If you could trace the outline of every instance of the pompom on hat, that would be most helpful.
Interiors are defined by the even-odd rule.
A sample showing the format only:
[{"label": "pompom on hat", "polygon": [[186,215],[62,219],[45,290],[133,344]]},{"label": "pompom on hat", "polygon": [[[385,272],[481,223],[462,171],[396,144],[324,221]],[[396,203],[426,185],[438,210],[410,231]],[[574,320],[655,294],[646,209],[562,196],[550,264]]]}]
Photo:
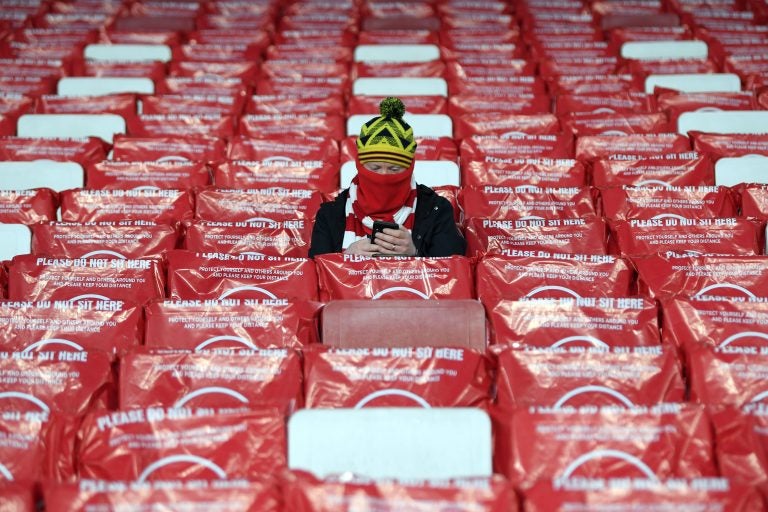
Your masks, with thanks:
[{"label": "pompom on hat", "polygon": [[381,161],[401,166],[407,168],[412,164],[417,145],[414,138],[413,129],[401,118],[405,112],[405,106],[400,99],[393,97],[386,97],[380,104],[380,116],[371,119],[362,126],[360,134],[357,140],[358,159],[362,164],[373,161]]}]

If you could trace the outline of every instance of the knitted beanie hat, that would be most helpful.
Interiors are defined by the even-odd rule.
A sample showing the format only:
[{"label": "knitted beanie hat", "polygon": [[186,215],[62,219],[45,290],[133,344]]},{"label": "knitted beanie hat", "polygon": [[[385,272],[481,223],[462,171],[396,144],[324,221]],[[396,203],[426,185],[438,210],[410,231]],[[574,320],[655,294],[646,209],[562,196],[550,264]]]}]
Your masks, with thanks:
[{"label": "knitted beanie hat", "polygon": [[373,161],[381,161],[394,164],[408,168],[412,163],[417,146],[412,129],[402,118],[406,108],[400,99],[392,97],[386,97],[380,104],[380,111],[381,115],[370,120],[363,125],[357,141],[358,159],[362,164]]}]

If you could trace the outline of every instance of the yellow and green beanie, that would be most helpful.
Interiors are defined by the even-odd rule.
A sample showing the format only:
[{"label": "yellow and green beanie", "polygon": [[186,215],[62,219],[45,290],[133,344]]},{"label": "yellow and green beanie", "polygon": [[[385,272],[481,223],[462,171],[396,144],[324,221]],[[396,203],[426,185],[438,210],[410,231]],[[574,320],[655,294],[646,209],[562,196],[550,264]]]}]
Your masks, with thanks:
[{"label": "yellow and green beanie", "polygon": [[380,104],[380,116],[370,120],[363,125],[359,136],[357,140],[358,160],[362,163],[373,161],[381,161],[402,166],[407,168],[411,166],[417,146],[414,138],[413,129],[402,118],[406,108],[400,99],[393,97],[386,97]]}]

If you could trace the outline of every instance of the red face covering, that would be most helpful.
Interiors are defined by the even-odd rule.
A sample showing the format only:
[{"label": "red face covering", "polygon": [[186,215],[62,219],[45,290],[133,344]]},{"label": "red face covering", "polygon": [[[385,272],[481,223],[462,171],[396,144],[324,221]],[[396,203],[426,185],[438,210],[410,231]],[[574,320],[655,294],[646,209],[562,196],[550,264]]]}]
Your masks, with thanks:
[{"label": "red face covering", "polygon": [[[353,179],[357,184],[357,205],[364,215],[380,219],[390,217],[408,202],[412,190],[411,181],[414,165],[414,161],[407,169],[395,174],[380,174],[367,169],[356,159],[357,176]],[[354,212],[359,216],[360,212]]]}]

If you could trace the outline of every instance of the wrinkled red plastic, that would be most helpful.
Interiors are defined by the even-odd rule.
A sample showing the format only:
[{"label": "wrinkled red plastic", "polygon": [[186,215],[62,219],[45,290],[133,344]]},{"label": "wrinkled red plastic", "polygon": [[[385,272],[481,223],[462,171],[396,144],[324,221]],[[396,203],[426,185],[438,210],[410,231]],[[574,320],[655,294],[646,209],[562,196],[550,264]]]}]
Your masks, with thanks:
[{"label": "wrinkled red plastic", "polygon": [[121,358],[119,385],[119,408],[146,407],[183,407],[198,408],[275,407],[287,413],[302,405],[301,365],[298,353],[284,349],[248,350],[244,349],[228,352],[209,352],[174,351],[151,349],[140,349],[132,351]]},{"label": "wrinkled red plastic", "polygon": [[474,298],[474,285],[469,259],[462,256],[434,258],[369,257],[337,253],[331,253],[316,257],[321,300],[356,299],[466,299]]},{"label": "wrinkled red plastic", "polygon": [[84,300],[80,301],[53,304],[49,301],[38,302],[26,301],[0,301],[0,346],[5,350],[16,351],[27,350],[36,351],[59,350],[101,350],[106,352],[123,351],[142,342],[144,326],[142,319],[141,309],[135,305],[119,301]]},{"label": "wrinkled red plastic", "polygon": [[644,296],[660,298],[676,295],[687,297],[703,296],[729,298],[744,300],[750,297],[763,297],[768,285],[768,259],[764,256],[690,256],[680,257],[657,255],[633,258],[633,263],[638,273],[638,289]]},{"label": "wrinkled red plastic", "polygon": [[322,201],[321,195],[316,191],[305,189],[284,189],[277,187],[273,188],[247,189],[242,190],[210,188],[199,192],[196,197],[196,218],[203,220],[227,222],[274,221],[301,219],[308,221],[314,217]]},{"label": "wrinkled red plastic", "polygon": [[746,256],[762,254],[761,240],[762,235],[759,223],[747,219],[737,218],[706,218],[694,219],[678,217],[666,217],[657,219],[618,221],[610,222],[613,246],[622,256],[635,257],[667,252],[674,252],[679,254],[704,255],[713,254]]},{"label": "wrinkled red plastic", "polygon": [[32,224],[55,220],[58,200],[56,193],[47,187],[37,189],[12,191],[8,190],[0,191],[0,222],[14,224]]},{"label": "wrinkled red plastic", "polygon": [[149,300],[162,297],[164,293],[164,275],[157,259],[131,260],[96,258],[87,260],[83,259],[53,258],[31,255],[15,256],[9,267],[8,298],[14,300],[70,300],[76,298],[85,298],[121,300],[140,304]]},{"label": "wrinkled red plastic", "polygon": [[253,299],[294,299],[317,300],[317,278],[314,261],[308,259],[275,257],[256,255],[228,255],[216,253],[195,253],[187,251],[172,251],[167,255],[168,267],[168,293],[170,298],[179,299],[221,299],[228,298]]},{"label": "wrinkled red plastic", "polygon": [[37,224],[32,227],[32,254],[50,255],[60,258],[125,258],[129,259],[148,258],[160,258],[167,252],[176,248],[181,241],[181,232],[178,225],[160,224],[150,221],[123,220],[119,222],[108,222],[86,223],[52,222]]},{"label": "wrinkled red plastic", "polygon": [[476,255],[485,253],[511,255],[516,250],[557,252],[561,253],[606,254],[606,229],[602,218],[590,217],[592,218],[533,220],[518,220],[514,221],[471,218],[466,223],[465,235],[468,247],[467,255]]},{"label": "wrinkled red plastic", "polygon": [[72,512],[83,512],[96,508],[116,509],[121,507],[150,508],[186,508],[191,509],[210,506],[213,502],[218,512],[281,512],[281,494],[276,482],[268,477],[250,478],[248,482],[240,480],[198,480],[188,485],[178,481],[146,482],[142,484],[123,482],[84,481],[80,483],[44,484],[43,489],[44,501]]},{"label": "wrinkled red plastic", "polygon": [[193,196],[189,191],[179,190],[155,190],[151,189],[127,190],[104,190],[77,189],[64,191],[60,195],[61,201],[61,220],[65,222],[113,222],[124,221],[128,219],[165,224],[174,224],[181,221],[190,220],[193,216]]},{"label": "wrinkled red plastic", "polygon": [[84,420],[79,433],[78,468],[80,477],[111,480],[212,479],[254,478],[286,469],[286,436],[283,416],[275,408],[223,414],[212,411],[202,414],[186,409],[148,408],[89,414]]},{"label": "wrinkled red plastic", "polygon": [[113,380],[110,355],[102,351],[56,351],[44,350],[25,352],[2,352],[8,357],[0,359],[0,377],[3,381],[3,390],[17,396],[4,397],[3,407],[8,410],[46,414],[52,411],[56,413],[80,416],[92,409],[111,406]]},{"label": "wrinkled red plastic", "polygon": [[419,347],[391,348],[330,348],[317,345],[303,349],[304,363],[304,378],[306,394],[306,407],[314,408],[365,407],[486,407],[490,401],[492,381],[488,359],[482,354],[463,348]]},{"label": "wrinkled red plastic", "polygon": [[550,347],[555,348],[573,346],[603,348],[630,346],[657,346],[661,342],[657,320],[657,308],[654,302],[641,297],[619,298],[596,297],[576,299],[570,298],[517,301],[504,299],[485,304],[491,329],[491,343],[517,346]]},{"label": "wrinkled red plastic", "polygon": [[670,404],[658,407],[626,409],[617,407],[581,410],[572,408],[558,409],[537,408],[521,409],[511,412],[499,408],[495,414],[496,429],[495,469],[508,477],[514,486],[528,487],[541,479],[576,477],[597,478],[642,478],[701,477],[716,476],[713,442],[708,419],[703,407],[690,404]]},{"label": "wrinkled red plastic", "polygon": [[170,300],[150,303],[145,307],[146,345],[158,348],[173,348],[193,350],[279,348],[298,347],[319,341],[316,322],[322,305],[317,302],[299,300],[245,299],[206,300],[190,299],[186,300]]},{"label": "wrinkled red plastic", "polygon": [[491,303],[498,299],[543,298],[591,297],[630,297],[634,288],[634,278],[632,269],[626,261],[612,256],[593,256],[574,254],[564,254],[521,250],[508,256],[490,255],[484,257],[476,264],[476,285],[478,297],[483,303]]},{"label": "wrinkled red plastic", "polygon": [[297,512],[335,512],[341,509],[347,510],[360,507],[364,510],[372,510],[378,507],[385,507],[389,510],[429,510],[435,507],[449,507],[452,512],[470,512],[476,510],[482,510],[490,512],[517,512],[517,500],[508,482],[499,476],[489,478],[465,479],[460,481],[420,482],[399,483],[387,480],[377,481],[358,479],[350,482],[333,479],[321,480],[306,472],[293,471],[283,481],[287,509]]},{"label": "wrinkled red plastic", "polygon": [[725,187],[647,188],[610,188],[601,191],[600,195],[603,214],[609,220],[648,219],[667,216],[677,216],[691,219],[729,217],[734,217],[736,213],[736,208],[731,191]]},{"label": "wrinkled red plastic", "polygon": [[661,347],[634,347],[626,346],[603,350],[572,350],[567,347],[557,350],[516,349],[511,347],[500,348],[495,351],[499,366],[497,381],[497,403],[504,408],[531,406],[559,407],[652,405],[667,402],[682,402],[685,394],[685,386],[675,352]]}]

